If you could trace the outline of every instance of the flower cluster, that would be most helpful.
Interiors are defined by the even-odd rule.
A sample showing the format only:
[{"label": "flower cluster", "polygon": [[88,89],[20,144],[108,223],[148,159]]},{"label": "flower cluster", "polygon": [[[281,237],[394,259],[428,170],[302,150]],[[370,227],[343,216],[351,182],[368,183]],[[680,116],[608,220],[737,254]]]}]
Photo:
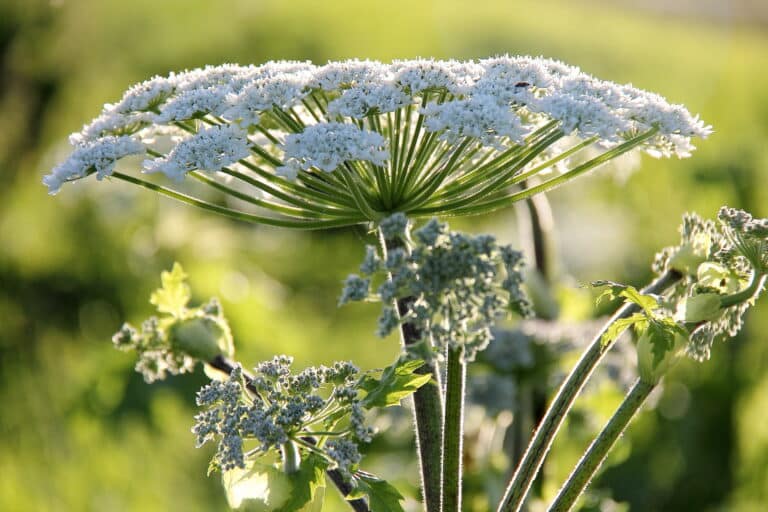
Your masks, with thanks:
[{"label": "flower cluster", "polygon": [[219,356],[232,356],[234,352],[232,335],[220,304],[215,298],[197,308],[187,307],[191,293],[185,281],[186,276],[178,262],[171,272],[162,272],[163,286],[152,294],[151,302],[157,307],[160,316],[153,316],[143,322],[140,331],[126,322],[112,338],[115,347],[124,351],[134,350],[139,357],[135,367],[148,383],[164,379],[168,374],[175,375],[192,371],[198,361],[209,362]]},{"label": "flower cluster", "polygon": [[[711,129],[684,108],[646,91],[597,79],[572,66],[542,58],[504,56],[474,61],[411,60],[388,63],[352,60],[317,66],[307,62],[270,62],[259,66],[221,65],[155,77],[130,88],[118,102],[105,105],[101,115],[69,138],[75,149],[69,158],[43,179],[52,194],[64,183],[96,173],[99,178],[112,175],[185,201],[185,196],[114,171],[114,163],[125,156],[146,153],[144,172],[160,171],[176,181],[205,170],[215,179],[234,178],[253,188],[252,196],[265,191],[271,198],[255,203],[284,221],[281,225],[321,227],[377,220],[394,211],[423,215],[476,205],[493,208],[518,199],[509,190],[551,168],[580,170],[572,177],[636,147],[658,156],[689,155],[692,137],[707,137]],[[209,180],[219,191],[226,191],[222,184]],[[250,217],[255,222],[268,222],[270,218]],[[570,157],[584,148],[586,152],[571,161]],[[174,146],[166,152],[169,133]],[[547,182],[546,189],[561,182]]]},{"label": "flower cluster", "polygon": [[[225,471],[235,468],[245,468],[248,458],[262,455],[271,450],[279,450],[284,443],[299,442],[315,451],[324,453],[331,463],[347,476],[351,475],[361,458],[358,449],[358,444],[371,441],[372,430],[364,424],[364,412],[358,396],[359,370],[349,362],[338,362],[330,367],[320,366],[307,368],[296,374],[291,370],[292,358],[282,355],[256,365],[253,376],[245,374],[239,366],[232,371],[227,380],[210,382],[197,393],[197,405],[203,410],[195,416],[196,423],[191,431],[196,435],[198,447],[210,441],[216,441],[218,448],[211,467]],[[319,441],[314,437],[318,428],[322,431]]]},{"label": "flower cluster", "polygon": [[763,289],[768,271],[768,219],[755,219],[745,211],[724,207],[718,213],[718,222],[703,219],[694,214],[685,214],[681,228],[681,245],[666,248],[657,255],[654,267],[655,272],[676,271],[684,276],[666,297],[667,307],[676,312],[677,318],[693,326],[686,352],[696,360],[708,360],[713,342],[736,336],[743,324],[743,316]]},{"label": "flower cluster", "polygon": [[[347,278],[340,303],[365,299],[370,295],[371,279],[378,272],[386,272],[389,277],[378,287],[376,295],[385,305],[379,320],[378,336],[386,336],[403,321],[411,323],[441,350],[451,347],[463,347],[466,360],[473,360],[477,352],[484,349],[492,338],[491,329],[500,316],[512,310],[524,315],[529,313],[530,306],[521,289],[522,254],[506,246],[501,246],[489,235],[471,236],[449,231],[448,226],[433,219],[413,233],[415,240],[412,248],[405,246],[388,249],[384,258],[380,258],[373,247],[368,248],[360,270],[365,277],[352,275]],[[381,228],[384,238],[406,240],[408,219],[400,213],[382,221]],[[397,301],[408,309],[402,319],[394,306]]]}]

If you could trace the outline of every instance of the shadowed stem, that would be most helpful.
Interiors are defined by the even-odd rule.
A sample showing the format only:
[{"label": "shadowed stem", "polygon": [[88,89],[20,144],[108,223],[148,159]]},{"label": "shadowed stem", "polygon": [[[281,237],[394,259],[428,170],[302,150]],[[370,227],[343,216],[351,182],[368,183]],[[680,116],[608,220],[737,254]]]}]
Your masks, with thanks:
[{"label": "shadowed stem", "polygon": [[[516,512],[520,511],[530,489],[532,483],[538,473],[559,429],[583,386],[602,357],[611,347],[612,343],[606,344],[602,343],[602,336],[616,320],[630,316],[640,309],[636,304],[626,304],[618,310],[596,335],[574,368],[563,383],[540,423],[514,475],[509,483],[497,510],[501,512]],[[669,270],[641,291],[646,294],[663,292],[682,278],[681,274]]]},{"label": "shadowed stem", "polygon": [[[344,497],[348,496],[353,490],[352,485],[346,481],[344,477],[338,469],[328,469],[325,473],[334,484],[342,495]],[[208,365],[229,375],[235,368],[234,364],[222,356],[218,356],[214,359],[207,362]],[[346,501],[355,512],[370,512],[369,508],[365,500],[361,498],[360,499],[350,500]],[[252,377],[245,372],[243,372],[246,382],[246,387],[252,392],[259,396],[259,390],[254,386]],[[315,444],[315,439],[307,438],[308,442]],[[295,449],[295,444],[291,443]]]},{"label": "shadowed stem", "polygon": [[[427,512],[440,512],[441,488],[441,461],[443,402],[441,393],[440,372],[436,361],[432,359],[417,369],[416,373],[432,376],[432,381],[419,388],[413,395],[415,431],[416,442],[419,458],[424,505]],[[423,340],[422,332],[413,323],[405,322],[400,325],[401,340],[406,351],[412,346],[422,342],[431,344],[429,339]],[[382,233],[380,238],[385,259],[387,251],[397,248],[408,248],[401,239],[385,239]],[[401,318],[409,312],[415,297],[407,297],[396,301],[398,313]]]},{"label": "shadowed stem", "polygon": [[593,476],[602,464],[611,449],[656,385],[643,382],[638,379],[617,410],[583,456],[549,508],[549,512],[569,512],[591,481]]},{"label": "shadowed stem", "polygon": [[466,363],[463,359],[464,355],[464,350],[463,346],[448,349],[447,361],[445,403],[445,414],[443,436],[442,483],[442,508],[444,512],[461,510],[462,496],[462,459],[463,437],[463,420],[464,398],[466,378]]}]

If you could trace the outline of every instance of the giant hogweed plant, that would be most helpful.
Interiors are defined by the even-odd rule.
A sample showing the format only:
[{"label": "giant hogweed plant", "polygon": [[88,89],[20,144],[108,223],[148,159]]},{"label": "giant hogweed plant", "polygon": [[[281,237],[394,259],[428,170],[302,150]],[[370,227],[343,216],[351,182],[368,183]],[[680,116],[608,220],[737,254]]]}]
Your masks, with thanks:
[{"label": "giant hogweed plant", "polygon": [[[402,494],[383,479],[365,471],[360,448],[376,434],[365,421],[369,410],[393,406],[411,395],[424,508],[429,512],[462,510],[463,413],[467,367],[493,338],[493,325],[509,314],[528,316],[532,309],[524,294],[521,254],[488,235],[473,236],[452,232],[445,223],[424,218],[488,213],[545,192],[627,153],[641,151],[656,157],[689,157],[693,138],[706,138],[712,130],[684,108],[638,88],[599,80],[561,62],[538,58],[504,56],[476,61],[346,61],[317,66],[307,62],[272,62],[258,66],[221,65],[155,77],[131,87],[117,103],[105,105],[102,114],[70,137],[73,153],[42,180],[51,193],[94,173],[99,180],[128,182],[191,205],[238,220],[288,228],[315,229],[362,225],[373,235],[358,272],[347,279],[338,302],[379,301],[383,304],[376,332],[382,336],[399,330],[403,350],[397,361],[381,371],[362,371],[349,362],[294,371],[291,358],[282,354],[247,371],[235,358],[233,337],[217,300],[193,308],[181,266],[162,274],[162,286],[150,299],[159,312],[137,329],[127,324],[113,337],[116,347],[138,352],[137,368],[148,382],[192,370],[201,362],[212,380],[196,396],[200,409],[192,429],[198,445],[217,445],[209,470],[220,471],[231,507],[275,511],[320,510],[326,479],[334,484],[354,511],[402,511]],[[498,511],[520,511],[555,436],[592,371],[626,328],[636,333],[640,379],[588,450],[550,507],[566,511],[574,505],[609,450],[664,373],[684,353],[702,360],[714,340],[735,335],[743,314],[765,285],[768,223],[737,210],[722,209],[718,224],[691,215],[684,220],[682,245],[662,251],[655,265],[659,277],[642,290],[606,281],[606,294],[627,301],[596,335],[547,408],[498,505]],[[139,158],[144,176],[131,172],[119,160]]]}]

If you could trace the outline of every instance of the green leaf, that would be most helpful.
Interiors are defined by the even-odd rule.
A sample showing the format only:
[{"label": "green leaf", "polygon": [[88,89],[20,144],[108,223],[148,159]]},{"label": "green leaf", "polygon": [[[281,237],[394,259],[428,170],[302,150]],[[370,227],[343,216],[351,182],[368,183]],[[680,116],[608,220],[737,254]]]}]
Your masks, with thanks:
[{"label": "green leaf", "polygon": [[321,457],[311,454],[302,461],[298,471],[289,475],[273,465],[252,462],[244,469],[233,469],[222,474],[222,480],[230,507],[236,510],[247,512],[317,512],[321,511],[324,494],[324,470],[327,464]]},{"label": "green leaf", "polygon": [[650,321],[647,328],[641,335],[637,344],[639,372],[641,380],[647,383],[655,385],[661,378],[678,359],[680,354],[688,339],[687,331],[670,318],[658,318]]},{"label": "green leaf", "polygon": [[633,303],[640,307],[649,314],[653,310],[659,307],[658,299],[652,295],[644,294],[639,291],[634,287],[610,281],[602,280],[604,281],[596,281],[592,283],[592,287],[608,287],[597,299],[598,304],[605,299],[624,298],[626,302]]},{"label": "green leaf", "polygon": [[151,304],[156,305],[158,312],[171,314],[175,317],[182,317],[186,309],[186,306],[191,296],[190,288],[186,283],[187,274],[183,271],[182,266],[178,263],[174,263],[173,269],[169,272],[164,270],[161,274],[162,287],[153,292],[150,299]]},{"label": "green leaf", "polygon": [[298,472],[287,475],[292,484],[292,491],[290,499],[281,507],[274,512],[310,512],[321,511],[323,502],[325,482],[324,471],[327,466],[326,460],[319,456],[312,453],[301,462]]},{"label": "green leaf", "polygon": [[601,339],[601,343],[603,347],[615,341],[625,330],[631,326],[635,326],[638,330],[642,330],[647,322],[647,316],[643,313],[635,313],[629,317],[617,319],[607,328]]},{"label": "green leaf", "polygon": [[222,473],[222,482],[230,508],[237,510],[252,512],[274,512],[284,505],[291,497],[292,491],[291,482],[286,474],[273,466],[256,463],[252,463],[244,469],[236,468]]},{"label": "green leaf", "polygon": [[397,489],[387,482],[369,474],[358,474],[356,480],[356,490],[346,498],[349,499],[358,499],[367,494],[371,512],[405,512],[400,502],[404,500],[404,498]]},{"label": "green leaf", "polygon": [[361,380],[360,387],[367,393],[360,403],[366,408],[395,406],[400,404],[401,400],[414,393],[417,389],[431,381],[431,374],[419,374],[414,372],[425,364],[423,360],[400,360],[394,364],[384,369],[379,379],[367,375]]}]

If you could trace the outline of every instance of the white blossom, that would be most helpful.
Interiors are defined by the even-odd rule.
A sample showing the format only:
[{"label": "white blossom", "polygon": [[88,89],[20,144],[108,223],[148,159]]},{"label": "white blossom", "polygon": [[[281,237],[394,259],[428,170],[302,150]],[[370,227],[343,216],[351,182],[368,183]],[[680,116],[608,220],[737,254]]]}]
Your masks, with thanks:
[{"label": "white blossom", "polygon": [[105,136],[112,135],[118,136],[125,135],[132,135],[151,123],[152,119],[149,113],[132,113],[124,114],[113,109],[107,111],[83,127],[82,131],[70,134],[69,141],[73,146],[82,145],[87,142],[95,140]]},{"label": "white blossom", "polygon": [[245,132],[236,125],[224,125],[202,129],[196,134],[180,142],[167,156],[145,161],[144,166],[147,173],[161,172],[170,178],[178,181],[183,179],[186,173],[196,169],[214,172],[249,156],[249,143]]},{"label": "white blossom", "polygon": [[231,90],[226,86],[212,86],[212,87],[197,89],[189,89],[176,96],[167,102],[162,108],[160,114],[156,116],[156,120],[160,123],[169,123],[177,121],[184,121],[200,117],[209,114],[220,115],[227,107],[226,99]]},{"label": "white blossom", "polygon": [[112,173],[116,161],[125,156],[144,153],[145,148],[141,143],[128,136],[107,136],[77,147],[64,162],[55,167],[52,172],[43,178],[43,184],[47,186],[51,195],[57,193],[64,182],[83,177],[93,171],[97,173],[97,179],[101,180]]},{"label": "white blossom", "polygon": [[284,144],[285,156],[285,167],[296,170],[300,169],[305,170],[315,167],[326,172],[332,172],[345,162],[356,161],[367,161],[382,166],[388,158],[385,139],[377,133],[344,123],[329,122],[308,127],[304,132],[288,135]]},{"label": "white blossom", "polygon": [[378,84],[368,84],[345,90],[340,97],[330,102],[328,106],[328,112],[332,114],[350,117],[359,119],[371,114],[393,112],[411,103],[412,98],[392,83],[385,83]]},{"label": "white blossom", "polygon": [[230,94],[227,98],[228,107],[224,114],[226,118],[242,120],[246,124],[258,124],[260,119],[259,113],[275,106],[282,108],[289,108],[300,102],[307,93],[307,86],[311,75],[305,72],[299,72],[291,74],[281,74],[271,77],[260,77],[248,83],[239,94]]},{"label": "white blossom", "polygon": [[449,142],[455,142],[464,137],[475,137],[485,144],[495,146],[500,144],[499,137],[506,137],[517,143],[521,143],[531,128],[524,125],[518,115],[508,105],[499,105],[495,98],[485,95],[478,95],[465,100],[458,100],[441,103],[432,102],[425,107],[424,112],[427,117],[425,124],[427,131],[441,132],[441,138]]}]

